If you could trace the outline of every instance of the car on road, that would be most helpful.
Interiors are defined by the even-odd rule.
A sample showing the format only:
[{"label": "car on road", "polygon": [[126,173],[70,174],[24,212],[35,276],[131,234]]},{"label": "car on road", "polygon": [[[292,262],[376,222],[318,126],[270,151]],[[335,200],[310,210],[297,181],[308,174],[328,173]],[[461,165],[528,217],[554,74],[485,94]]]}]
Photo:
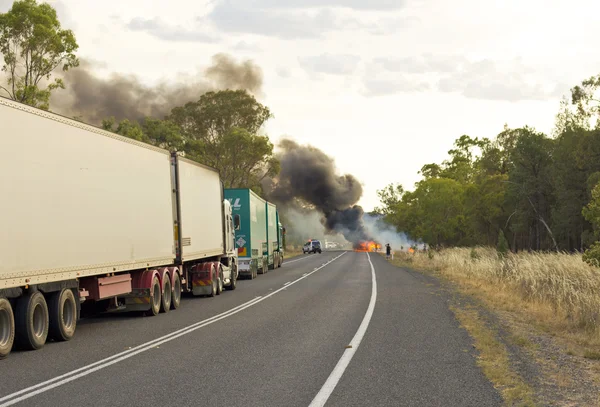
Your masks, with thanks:
[{"label": "car on road", "polygon": [[321,244],[319,240],[312,240],[308,242],[303,246],[303,252],[304,254],[309,253],[322,253]]}]

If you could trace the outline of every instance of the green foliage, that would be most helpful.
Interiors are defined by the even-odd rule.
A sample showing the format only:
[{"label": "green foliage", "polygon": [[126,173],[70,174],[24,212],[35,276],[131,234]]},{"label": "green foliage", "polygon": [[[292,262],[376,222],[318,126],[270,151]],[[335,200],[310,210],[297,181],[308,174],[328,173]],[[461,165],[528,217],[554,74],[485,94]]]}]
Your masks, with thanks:
[{"label": "green foliage", "polygon": [[0,13],[0,51],[5,59],[1,70],[8,76],[6,86],[0,86],[0,91],[13,100],[46,110],[49,109],[49,100],[52,91],[59,88],[64,89],[65,85],[59,77],[51,81],[52,72],[62,66],[63,72],[80,64],[74,52],[79,48],[72,30],[62,30],[55,9],[46,3],[39,4],[34,0],[19,0],[14,2],[11,9],[6,13]]},{"label": "green foliage", "polygon": [[173,109],[171,114],[167,119],[178,127],[186,143],[184,150],[190,158],[219,170],[226,188],[246,187],[251,188],[257,192],[261,193],[261,181],[266,177],[271,177],[279,173],[279,163],[273,155],[273,145],[267,136],[258,135],[258,132],[272,115],[269,109],[244,90],[227,90],[216,92],[209,92],[201,96],[199,100]]},{"label": "green foliage", "polygon": [[[421,239],[432,247],[480,245],[495,245],[500,253],[523,250],[551,250],[584,251],[600,236],[600,215],[596,213],[596,200],[593,196],[594,188],[600,181],[600,98],[595,96],[600,87],[600,75],[586,80],[571,90],[570,99],[563,99],[557,116],[554,137],[550,137],[527,126],[513,129],[507,126],[494,138],[474,138],[467,135],[460,136],[448,152],[448,158],[440,163],[428,163],[421,168],[422,180],[416,184],[414,191],[405,191],[401,185],[391,184],[379,192],[381,205],[377,210],[386,221],[416,240]],[[591,199],[590,205],[582,211]]]},{"label": "green foliage", "polygon": [[133,139],[173,151],[179,151],[188,158],[216,169],[220,172],[221,178],[226,188],[250,188],[261,194],[261,180],[266,177],[272,177],[279,173],[280,165],[273,154],[274,147],[268,137],[257,133],[271,115],[267,107],[263,106],[245,91],[228,91],[210,92],[202,95],[199,101],[188,103],[184,106],[174,108],[171,115],[164,120],[147,118],[139,123],[126,120],[116,123],[114,118],[108,118],[102,121],[102,128]]},{"label": "green foliage", "polygon": [[584,261],[590,265],[596,267],[600,267],[600,242],[596,242],[591,245],[591,247],[586,250],[583,255],[583,261]]}]

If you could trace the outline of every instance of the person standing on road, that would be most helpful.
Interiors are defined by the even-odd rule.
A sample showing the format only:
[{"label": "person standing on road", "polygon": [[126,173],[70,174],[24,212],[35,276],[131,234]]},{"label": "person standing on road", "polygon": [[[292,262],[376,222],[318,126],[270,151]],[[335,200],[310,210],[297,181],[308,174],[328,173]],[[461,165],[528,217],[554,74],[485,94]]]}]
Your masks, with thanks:
[{"label": "person standing on road", "polygon": [[391,247],[389,243],[387,243],[386,246],[386,259],[389,259],[391,255]]}]

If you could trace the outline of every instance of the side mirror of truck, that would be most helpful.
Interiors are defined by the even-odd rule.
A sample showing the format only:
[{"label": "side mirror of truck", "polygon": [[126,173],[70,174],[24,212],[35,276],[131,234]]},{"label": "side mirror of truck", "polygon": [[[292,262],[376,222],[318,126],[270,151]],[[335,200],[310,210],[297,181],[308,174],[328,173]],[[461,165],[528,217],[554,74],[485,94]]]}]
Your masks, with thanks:
[{"label": "side mirror of truck", "polygon": [[235,215],[234,216],[234,228],[235,230],[239,230],[241,225],[240,217],[241,216],[237,214]]}]

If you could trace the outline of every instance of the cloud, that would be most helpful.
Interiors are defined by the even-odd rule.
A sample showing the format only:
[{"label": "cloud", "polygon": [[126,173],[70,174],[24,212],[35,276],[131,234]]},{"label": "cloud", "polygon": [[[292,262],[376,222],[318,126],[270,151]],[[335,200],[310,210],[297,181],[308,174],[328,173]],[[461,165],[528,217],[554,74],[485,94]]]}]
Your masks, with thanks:
[{"label": "cloud", "polygon": [[[341,7],[359,10],[390,11],[405,8],[405,1],[401,0],[284,0],[243,0],[248,8],[297,9],[327,7]],[[231,7],[235,7],[229,0],[225,0],[218,3],[221,5],[227,5]]]},{"label": "cloud", "polygon": [[298,60],[304,69],[310,72],[337,75],[345,75],[352,74],[356,69],[361,59],[360,57],[353,55],[346,55],[342,54],[336,55],[326,53],[317,56],[299,57]]},{"label": "cloud", "polygon": [[374,62],[390,72],[400,72],[417,74],[428,73],[438,73],[455,72],[460,67],[469,62],[464,56],[458,55],[440,55],[424,54],[419,56],[395,58],[376,58]]},{"label": "cloud", "polygon": [[155,37],[166,41],[181,42],[215,42],[217,38],[205,32],[203,29],[199,28],[190,30],[179,25],[177,26],[171,26],[165,23],[159,18],[147,19],[136,17],[127,24],[127,28],[133,31],[145,32]]},{"label": "cloud", "polygon": [[262,49],[261,47],[254,43],[249,43],[243,40],[238,42],[232,47],[236,50],[243,51],[261,51]]},{"label": "cloud", "polygon": [[532,78],[534,72],[530,68],[524,67],[519,60],[501,62],[486,59],[478,61],[466,63],[460,68],[443,76],[438,82],[438,89],[443,92],[457,92],[468,98],[490,100],[497,100],[515,102],[523,100],[547,100],[555,97],[556,85],[550,86],[546,83],[540,83],[538,78]]},{"label": "cloud", "polygon": [[426,82],[416,80],[412,80],[402,77],[392,79],[387,79],[369,78],[365,79],[363,84],[365,88],[362,94],[368,97],[384,96],[394,94],[408,92],[420,92],[429,90],[432,87]]},{"label": "cloud", "polygon": [[[557,85],[540,82],[539,75],[536,75],[536,70],[528,66],[519,58],[503,61],[486,59],[475,61],[471,61],[462,55],[445,55],[423,54],[416,56],[393,58],[377,58],[373,61],[376,66],[388,72],[408,74],[415,78],[420,78],[424,76],[435,76],[437,80],[437,89],[442,92],[451,93],[459,93],[468,98],[476,99],[509,101],[514,102],[522,100],[546,100],[554,97],[561,87]],[[414,79],[414,83],[418,83],[418,79]]]},{"label": "cloud", "polygon": [[[217,4],[205,19],[222,31],[240,33],[249,33],[287,39],[296,39],[305,38],[310,39],[321,38],[326,32],[346,30],[355,32],[360,30],[375,35],[387,35],[410,25],[419,20],[413,17],[395,15],[392,11],[401,8],[402,2],[394,1],[367,1],[357,0],[353,1],[333,0],[322,1],[317,0],[293,1],[256,0],[240,2],[222,1]],[[353,9],[345,12],[336,8],[343,6]],[[365,10],[372,11],[381,11],[373,14],[365,14]],[[384,16],[380,15],[382,11],[389,11]]]},{"label": "cloud", "polygon": [[277,75],[282,78],[286,79],[291,77],[291,71],[286,67],[278,67],[276,70]]},{"label": "cloud", "polygon": [[247,33],[269,36],[274,36],[286,39],[309,38],[317,38],[322,36],[324,32],[340,28],[332,11],[327,9],[315,12],[303,11],[298,13],[282,11],[269,11],[250,7],[246,8],[233,7],[228,5],[220,4],[208,15],[208,19],[219,29],[226,32]]}]

